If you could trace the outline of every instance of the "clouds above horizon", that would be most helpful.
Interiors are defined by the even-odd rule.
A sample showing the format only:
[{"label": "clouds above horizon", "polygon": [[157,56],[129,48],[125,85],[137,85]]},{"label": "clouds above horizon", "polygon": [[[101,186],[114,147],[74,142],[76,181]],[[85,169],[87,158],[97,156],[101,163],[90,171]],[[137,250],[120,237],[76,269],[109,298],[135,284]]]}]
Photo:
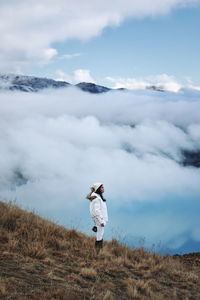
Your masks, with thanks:
[{"label": "clouds above horizon", "polygon": [[45,64],[51,61],[58,53],[53,44],[60,41],[61,42],[72,39],[87,40],[101,34],[103,29],[109,26],[119,26],[125,19],[134,18],[152,17],[168,13],[173,9],[185,6],[189,6],[200,3],[200,0],[153,0],[150,2],[146,0],[120,0],[116,1],[114,7],[112,1],[82,1],[78,0],[67,2],[63,0],[54,1],[50,0],[33,0],[28,1],[22,0],[16,1],[1,1],[0,6],[0,17],[1,21],[0,34],[1,41],[0,52],[1,69],[5,71],[15,71],[30,64]]},{"label": "clouds above horizon", "polygon": [[177,92],[181,89],[182,85],[173,77],[175,76],[170,76],[166,74],[158,74],[160,75],[153,76],[149,76],[145,78],[120,78],[106,77],[106,81],[107,80],[113,83],[113,88],[117,88],[136,89],[146,89],[146,87],[155,86],[159,88],[163,89],[167,91]]},{"label": "clouds above horizon", "polygon": [[[164,244],[173,248],[180,246],[190,238],[199,241],[199,236],[197,229],[200,225],[198,217],[200,188],[199,184],[200,176],[199,169],[191,167],[185,168],[179,163],[182,159],[182,150],[195,151],[200,149],[200,104],[198,92],[179,93],[175,94],[146,91],[119,92],[115,91],[99,95],[85,93],[75,88],[69,88],[58,90],[47,90],[39,93],[1,92],[0,107],[0,195],[2,199],[14,199],[21,205],[38,211],[43,215],[50,217],[69,227],[70,221],[81,230],[86,231],[90,228],[89,219],[88,204],[84,198],[91,184],[96,181],[101,181],[105,183],[110,215],[109,236],[118,228],[131,237],[147,237],[150,245],[161,240]],[[26,184],[17,185],[17,174],[21,174],[27,180]]]},{"label": "clouds above horizon", "polygon": [[84,69],[78,69],[71,72],[68,72],[68,73],[61,70],[56,71],[55,80],[61,81],[65,81],[70,83],[72,84],[76,84],[82,82],[86,82],[95,83],[95,81],[93,77],[91,75],[90,70]]},{"label": "clouds above horizon", "polygon": [[[177,93],[183,88],[200,91],[200,86],[194,84],[191,78],[185,78],[184,82],[179,82],[174,76],[166,74],[159,74],[157,75],[153,75],[142,78],[132,78],[112,77],[108,76],[102,79],[103,83],[102,84],[107,86],[113,89],[117,89],[124,88],[130,90],[144,90],[150,87],[155,87],[162,90],[167,91],[173,92]],[[54,79],[60,81],[64,81],[68,82],[72,84],[76,84],[82,82],[98,83],[97,82],[92,75],[90,70],[86,69],[77,69],[70,72],[65,72],[62,70],[57,70],[54,76]]]}]

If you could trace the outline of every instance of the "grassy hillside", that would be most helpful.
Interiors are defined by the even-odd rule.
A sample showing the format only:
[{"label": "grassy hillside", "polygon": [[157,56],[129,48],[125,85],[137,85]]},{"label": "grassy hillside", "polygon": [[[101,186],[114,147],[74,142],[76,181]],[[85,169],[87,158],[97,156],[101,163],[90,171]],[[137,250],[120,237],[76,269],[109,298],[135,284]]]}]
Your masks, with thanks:
[{"label": "grassy hillside", "polygon": [[200,266],[199,255],[169,257],[150,253],[142,249],[130,249],[121,245],[116,241],[106,242],[104,248],[98,256],[95,252],[94,245],[94,237],[89,237],[74,230],[68,230],[36,215],[25,211],[13,205],[0,202],[0,299],[38,299],[68,299],[72,300],[87,299],[107,300],[120,299],[151,299],[155,300],[168,299],[172,300],[200,299]]}]

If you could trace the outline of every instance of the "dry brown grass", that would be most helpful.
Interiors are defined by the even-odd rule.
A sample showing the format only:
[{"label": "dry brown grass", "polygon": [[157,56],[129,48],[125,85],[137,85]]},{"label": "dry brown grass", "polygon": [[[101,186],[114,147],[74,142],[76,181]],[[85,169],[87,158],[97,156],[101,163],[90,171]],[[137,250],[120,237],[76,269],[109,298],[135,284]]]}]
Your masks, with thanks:
[{"label": "dry brown grass", "polygon": [[112,292],[108,290],[107,290],[103,298],[103,300],[114,300],[115,298]]},{"label": "dry brown grass", "polygon": [[4,294],[5,296],[6,290],[6,284],[4,279],[0,278],[0,296],[1,298]]},{"label": "dry brown grass", "polygon": [[200,281],[199,277],[200,265],[197,258],[195,265],[189,256],[187,261],[181,257],[176,258],[149,253],[143,249],[130,249],[114,240],[106,243],[98,256],[95,252],[93,237],[89,237],[74,230],[68,230],[36,215],[25,211],[14,205],[0,202],[0,298],[5,299],[69,299],[73,300],[86,299],[104,300],[131,299],[139,300],[146,299],[158,300],[165,299],[175,300],[200,299]]},{"label": "dry brown grass", "polygon": [[82,268],[81,271],[81,275],[86,278],[90,278],[91,279],[96,277],[97,275],[97,273],[95,269],[93,268]]}]

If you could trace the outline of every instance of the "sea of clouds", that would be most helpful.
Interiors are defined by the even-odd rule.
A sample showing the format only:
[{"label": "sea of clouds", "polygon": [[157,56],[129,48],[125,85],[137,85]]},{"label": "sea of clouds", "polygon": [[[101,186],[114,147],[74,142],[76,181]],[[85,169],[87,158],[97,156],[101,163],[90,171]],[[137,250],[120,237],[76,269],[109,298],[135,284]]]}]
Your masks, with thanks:
[{"label": "sea of clouds", "polygon": [[182,90],[178,93],[150,91],[112,91],[108,93],[96,95],[85,93],[73,87],[59,90],[46,90],[39,93],[7,92],[0,92],[0,196],[2,200],[8,201],[12,200],[26,209],[35,211],[41,215],[49,218],[67,227],[73,227],[84,232],[91,234],[91,222],[89,214],[89,204],[85,197],[94,182],[103,182],[105,187],[105,195],[109,211],[109,222],[106,229],[106,238],[114,237],[126,240],[127,244],[134,245],[140,239],[144,239],[147,247],[160,243],[166,248],[175,249],[182,247],[189,241],[200,242],[200,220],[199,216],[200,202],[200,169],[192,167],[184,167],[181,163],[183,159],[183,150],[192,151],[200,150],[200,91]]}]

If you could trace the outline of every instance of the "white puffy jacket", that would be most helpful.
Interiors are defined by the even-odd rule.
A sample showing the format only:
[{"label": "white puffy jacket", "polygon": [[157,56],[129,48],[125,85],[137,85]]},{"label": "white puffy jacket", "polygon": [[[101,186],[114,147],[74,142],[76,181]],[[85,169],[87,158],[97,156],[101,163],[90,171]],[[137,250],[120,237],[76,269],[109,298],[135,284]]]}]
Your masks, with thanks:
[{"label": "white puffy jacket", "polygon": [[91,196],[96,196],[96,198],[90,202],[90,213],[94,221],[97,225],[101,225],[103,222],[104,226],[108,220],[107,206],[105,201],[103,201],[99,195],[95,193],[92,193]]}]

